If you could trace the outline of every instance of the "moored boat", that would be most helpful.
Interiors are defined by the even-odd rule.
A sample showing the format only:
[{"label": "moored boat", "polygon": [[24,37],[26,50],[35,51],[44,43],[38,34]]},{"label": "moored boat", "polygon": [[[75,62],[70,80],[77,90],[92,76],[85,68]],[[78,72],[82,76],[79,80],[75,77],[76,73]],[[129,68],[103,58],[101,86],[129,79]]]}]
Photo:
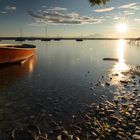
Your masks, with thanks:
[{"label": "moored boat", "polygon": [[83,41],[83,39],[81,38],[77,38],[76,41]]},{"label": "moored boat", "polygon": [[9,63],[19,63],[25,60],[30,58],[30,57],[34,55],[36,48],[36,46],[27,44],[16,45],[14,44],[0,44],[0,64]]},{"label": "moored boat", "polygon": [[51,39],[49,38],[42,38],[41,41],[51,41]]},{"label": "moored boat", "polygon": [[118,62],[120,60],[117,58],[103,58],[104,61],[114,61]]}]

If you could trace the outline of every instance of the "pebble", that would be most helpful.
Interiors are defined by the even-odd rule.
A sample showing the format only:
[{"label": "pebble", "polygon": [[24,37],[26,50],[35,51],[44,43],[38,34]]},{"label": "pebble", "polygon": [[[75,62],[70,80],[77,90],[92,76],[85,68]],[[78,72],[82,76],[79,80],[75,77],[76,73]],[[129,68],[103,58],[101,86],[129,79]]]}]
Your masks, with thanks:
[{"label": "pebble", "polygon": [[109,85],[111,84],[106,82],[105,85],[107,86],[111,86]]},{"label": "pebble", "polygon": [[131,129],[135,129],[136,127],[135,123],[128,123],[129,128]]},{"label": "pebble", "polygon": [[127,124],[123,123],[121,124],[123,128],[127,128]]},{"label": "pebble", "polygon": [[78,137],[74,135],[72,140],[80,140],[79,137]]},{"label": "pebble", "polygon": [[114,133],[117,133],[117,129],[115,127],[111,127],[111,131]]},{"label": "pebble", "polygon": [[69,136],[68,131],[64,130],[63,130],[61,134],[61,136],[62,140],[64,139],[64,140],[69,138]]},{"label": "pebble", "polygon": [[134,140],[140,140],[140,135],[135,134],[132,136]]},{"label": "pebble", "polygon": [[31,119],[34,119],[35,117],[36,116],[32,115],[28,117]]},{"label": "pebble", "polygon": [[91,87],[90,86],[90,90],[93,90],[95,88]]},{"label": "pebble", "polygon": [[113,110],[107,110],[107,112],[111,114],[115,113],[115,111]]},{"label": "pebble", "polygon": [[120,128],[118,128],[118,131],[124,132],[124,129]]},{"label": "pebble", "polygon": [[92,138],[98,137],[97,136],[97,134],[95,132],[91,132],[91,134]]},{"label": "pebble", "polygon": [[99,112],[99,115],[105,116],[105,112]]},{"label": "pebble", "polygon": [[123,137],[127,136],[123,133],[124,132],[119,131],[118,134]]},{"label": "pebble", "polygon": [[7,103],[6,102],[5,107],[9,107],[13,105],[13,102],[9,102],[11,103]]},{"label": "pebble", "polygon": [[140,130],[136,130],[138,131],[135,131],[135,135],[136,134],[140,135]]},{"label": "pebble", "polygon": [[92,81],[91,83],[90,81],[90,85],[93,85]]},{"label": "pebble", "polygon": [[121,122],[121,121],[117,116],[113,115],[112,114],[109,118],[114,121],[116,121]]},{"label": "pebble", "polygon": [[61,135],[58,135],[57,138],[57,140],[62,140]]},{"label": "pebble", "polygon": [[122,136],[118,135],[116,136],[117,140],[124,140]]}]

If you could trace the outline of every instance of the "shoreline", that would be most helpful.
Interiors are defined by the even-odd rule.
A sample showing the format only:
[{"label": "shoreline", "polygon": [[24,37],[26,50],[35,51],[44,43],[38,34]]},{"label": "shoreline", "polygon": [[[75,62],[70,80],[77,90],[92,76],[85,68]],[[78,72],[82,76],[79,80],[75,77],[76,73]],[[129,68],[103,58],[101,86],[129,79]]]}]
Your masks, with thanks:
[{"label": "shoreline", "polygon": [[[69,122],[69,124],[65,125],[64,122],[58,121],[54,119],[52,114],[48,114],[49,118],[47,119],[45,115],[39,113],[36,117],[30,116],[34,123],[28,124],[30,123],[25,123],[21,121],[17,126],[13,127],[13,129],[9,131],[9,136],[14,139],[18,139],[25,138],[29,139],[33,138],[37,140],[51,140],[55,139],[60,140],[84,140],[86,139],[91,140],[95,139],[108,140],[106,139],[115,140],[113,139],[120,140],[130,139],[139,140],[140,138],[140,92],[139,94],[140,88],[139,89],[140,79],[140,67],[132,67],[129,71],[123,72],[120,74],[116,73],[112,74],[108,77],[102,75],[102,81],[99,81],[93,89],[94,84],[90,83],[91,87],[90,90],[94,92],[94,90],[103,86],[105,89],[108,88],[108,92],[113,92],[113,100],[108,100],[107,96],[102,94],[99,98],[99,102],[85,105],[86,109],[78,114],[74,114]],[[119,84],[117,88],[116,79]],[[120,75],[121,79],[117,80]]]}]

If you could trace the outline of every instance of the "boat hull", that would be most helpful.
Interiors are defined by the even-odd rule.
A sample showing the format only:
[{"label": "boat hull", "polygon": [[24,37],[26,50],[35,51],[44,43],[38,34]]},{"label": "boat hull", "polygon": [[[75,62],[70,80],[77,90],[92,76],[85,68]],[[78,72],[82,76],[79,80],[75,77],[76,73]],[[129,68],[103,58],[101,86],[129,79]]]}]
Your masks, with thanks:
[{"label": "boat hull", "polygon": [[18,62],[17,63],[27,59],[34,55],[35,51],[35,48],[24,48],[12,47],[14,48],[10,47],[0,47],[0,64],[7,63],[14,63]]}]

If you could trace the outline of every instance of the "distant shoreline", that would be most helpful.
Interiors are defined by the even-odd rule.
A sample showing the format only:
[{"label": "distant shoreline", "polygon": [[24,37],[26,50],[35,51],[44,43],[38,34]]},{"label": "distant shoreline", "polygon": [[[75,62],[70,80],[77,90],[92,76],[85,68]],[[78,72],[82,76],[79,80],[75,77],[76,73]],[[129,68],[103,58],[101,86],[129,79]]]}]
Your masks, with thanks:
[{"label": "distant shoreline", "polygon": [[43,37],[0,37],[1,42],[3,40],[8,40],[23,41],[35,41],[36,40],[47,41],[56,40],[54,41],[67,40],[74,40],[78,41],[81,40],[79,41],[88,40],[121,40],[119,39],[129,40],[140,41],[140,38],[94,38],[80,37],[72,37],[74,38],[70,37],[47,37],[49,38]]}]

